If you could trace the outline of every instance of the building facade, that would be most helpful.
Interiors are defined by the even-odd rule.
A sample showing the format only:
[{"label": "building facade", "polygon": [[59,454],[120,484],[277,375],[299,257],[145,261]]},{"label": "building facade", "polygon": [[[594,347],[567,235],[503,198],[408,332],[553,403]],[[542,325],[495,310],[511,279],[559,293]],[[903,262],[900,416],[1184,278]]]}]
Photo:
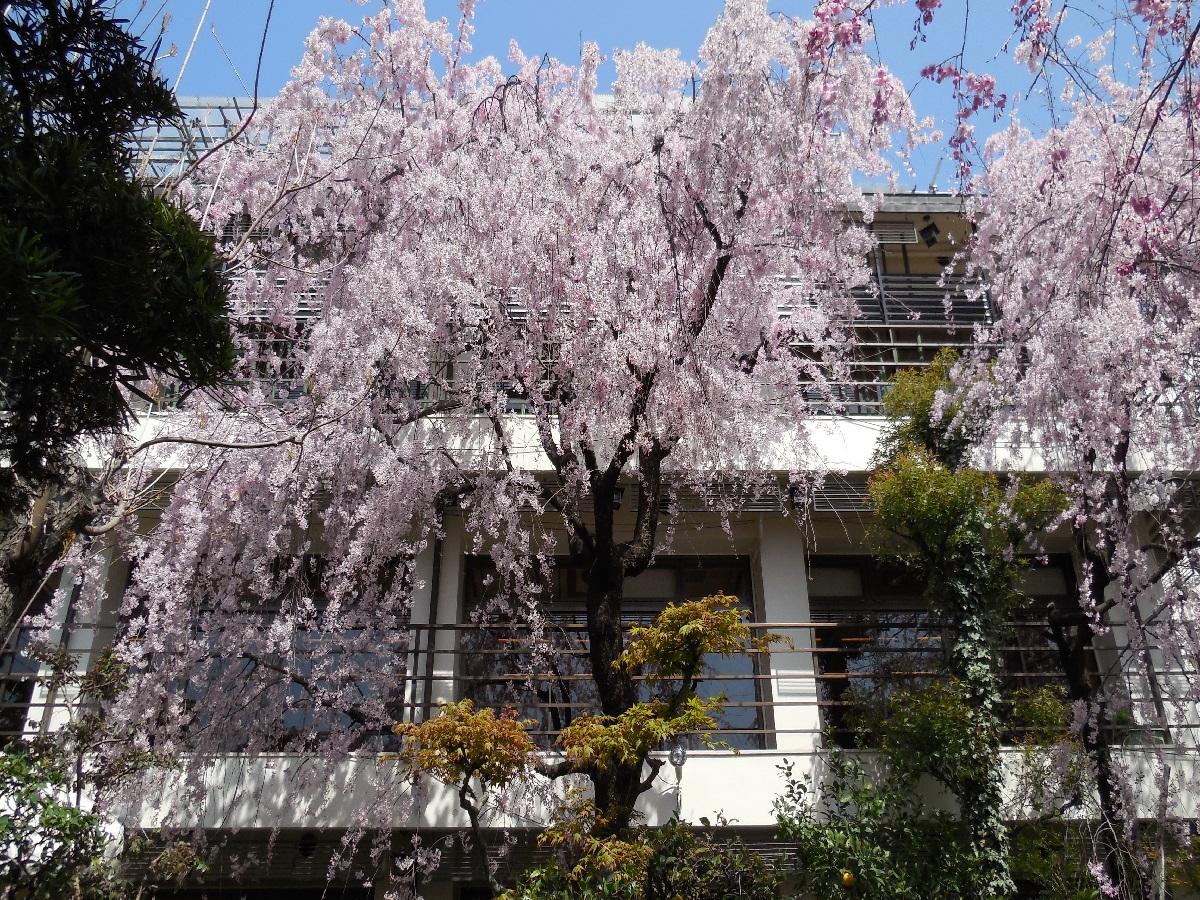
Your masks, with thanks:
[{"label": "building facade", "polygon": [[[868,534],[872,519],[866,488],[885,426],[880,402],[895,372],[928,365],[942,348],[970,345],[973,325],[990,321],[992,309],[968,296],[968,285],[944,273],[968,229],[959,198],[942,193],[889,194],[871,225],[879,246],[872,258],[875,284],[858,292],[857,353],[850,380],[839,386],[843,408],[818,420],[815,433],[832,474],[816,493],[803,520],[777,498],[742,499],[725,523],[706,498],[679,492],[670,499],[679,525],[652,567],[625,584],[627,625],[649,622],[668,603],[722,592],[739,598],[754,631],[783,637],[771,650],[714,660],[699,693],[726,698],[715,745],[688,738],[659,752],[669,761],[638,805],[648,823],[717,821],[783,863],[787,848],[772,840],[784,764],[818,776],[830,746],[863,747],[855,731],[870,706],[886,715],[888,694],[940,678],[947,631],[921,603],[922,586],[875,557]],[[378,745],[350,755],[328,774],[324,789],[298,788],[296,774],[307,765],[302,754],[230,749],[208,766],[204,790],[184,792],[167,779],[138,811],[136,825],[151,833],[164,823],[204,830],[221,850],[201,885],[179,889],[177,896],[235,897],[382,896],[387,885],[367,844],[346,851],[342,838],[360,826],[369,794],[395,765],[379,756],[388,746],[385,734]],[[516,707],[546,747],[575,716],[594,709],[595,697],[587,667],[580,573],[561,560],[545,614],[559,661],[552,667],[531,664],[521,629],[474,615],[488,600],[490,561],[467,541],[461,517],[451,510],[442,536],[418,559],[404,671],[395,673],[397,720],[423,722],[444,703],[470,697],[479,706]],[[1040,687],[1061,679],[1057,650],[1048,635],[1047,616],[1057,605],[1073,603],[1081,568],[1066,536],[1051,534],[1025,575],[1028,603],[1011,621],[998,657],[1005,693]],[[396,856],[410,852],[413,839],[444,844],[443,862],[423,894],[431,898],[474,897],[470,857],[448,837],[467,826],[466,817],[446,787],[426,783],[417,801],[389,823]],[[75,702],[69,691],[50,684],[17,635],[0,660],[0,721],[9,735],[53,729]],[[245,102],[204,100],[189,106],[187,128],[146,136],[148,171],[163,178],[221,138],[245,111]],[[118,627],[116,605],[130,573],[116,552],[108,575],[110,602],[88,621],[66,611],[56,637],[86,672]],[[1193,732],[1161,735],[1133,720],[1122,753],[1170,758],[1172,777],[1189,784],[1196,757]],[[1144,679],[1129,677],[1124,636],[1117,628],[1089,650],[1098,676],[1120,682],[1134,705],[1155,702]],[[528,819],[504,812],[488,824],[509,846],[503,865],[516,869],[538,856]],[[357,856],[336,891],[325,887],[333,858],[346,853]],[[1183,789],[1171,791],[1179,819],[1195,819],[1195,795]],[[281,731],[301,726],[309,711],[280,708]],[[514,428],[533,427],[517,401],[509,409]],[[617,510],[618,528],[633,529],[633,509]]]}]

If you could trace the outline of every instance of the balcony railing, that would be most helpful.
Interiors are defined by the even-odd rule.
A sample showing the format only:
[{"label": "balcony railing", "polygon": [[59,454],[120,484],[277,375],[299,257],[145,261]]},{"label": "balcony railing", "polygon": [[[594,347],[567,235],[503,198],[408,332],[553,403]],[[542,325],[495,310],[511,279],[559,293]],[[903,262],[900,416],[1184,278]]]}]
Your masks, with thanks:
[{"label": "balcony railing", "polygon": [[918,275],[896,275],[886,274],[876,277],[875,291],[865,288],[855,289],[853,293],[864,323],[889,325],[920,324],[953,327],[970,327],[977,324],[990,324],[993,319],[991,303],[970,297],[979,287],[979,281],[956,276]]},{"label": "balcony railing", "polygon": [[[718,746],[744,750],[796,745],[796,736],[823,737],[846,746],[869,746],[873,738],[862,714],[886,715],[889,699],[899,689],[914,690],[946,676],[944,652],[951,631],[920,612],[901,615],[844,617],[834,621],[751,623],[752,632],[785,634],[791,642],[709,661],[710,669],[698,679],[700,696],[724,695],[725,701],[713,738]],[[526,625],[506,622],[409,625],[405,632],[409,641],[408,665],[388,678],[396,693],[387,703],[399,720],[419,721],[436,715],[440,703],[466,697],[499,710],[515,708],[522,718],[533,720],[532,733],[541,745],[549,747],[564,727],[580,715],[597,712],[589,665],[586,625],[578,620],[556,621],[551,616],[540,641],[534,642]],[[53,686],[49,671],[29,654],[29,635],[22,629],[0,655],[0,743],[46,731],[55,719],[82,713],[75,690]],[[1046,622],[1030,619],[1011,622],[995,652],[1006,697],[1016,690],[1063,684],[1054,649],[1044,637]],[[1146,724],[1154,720],[1151,697],[1137,677],[1101,670],[1102,678],[1119,680],[1133,715],[1111,729],[1117,743],[1160,743],[1168,737]],[[58,648],[76,657],[80,675],[111,633],[111,627],[80,624],[61,631]],[[779,713],[794,708],[811,708],[813,714],[800,720]],[[383,749],[390,737],[382,734],[365,749]],[[1169,685],[1185,672],[1157,672]],[[1009,724],[1008,739],[1017,739],[1026,728]],[[1168,704],[1186,703],[1187,697],[1161,696]],[[648,676],[636,679],[649,690]]]},{"label": "balcony railing", "polygon": [[[856,339],[850,380],[831,383],[828,395],[813,388],[810,399],[819,412],[835,415],[868,416],[880,414],[882,401],[897,370],[925,367],[944,348],[964,349],[972,344],[974,326],[990,324],[994,317],[988,300],[972,298],[978,283],[958,277],[883,275],[873,288],[858,288],[851,291],[860,313],[854,324]],[[275,404],[290,404],[308,392],[304,381],[274,374],[236,382],[236,387],[257,387]],[[178,384],[146,384],[142,388],[150,402],[138,397],[135,407],[145,412],[170,408],[184,392]],[[302,330],[321,315],[322,299],[310,289],[296,293],[294,310],[298,329]],[[414,382],[403,387],[404,396],[426,404],[440,403],[449,396],[443,384]],[[262,339],[264,360],[285,356],[288,338],[268,335]],[[529,402],[514,390],[508,404],[509,413],[522,414],[530,412]],[[514,322],[522,322],[527,314],[518,304],[506,312]],[[267,317],[266,307],[253,311],[251,325]],[[548,355],[545,364],[552,365],[552,356]]]},{"label": "balcony railing", "polygon": [[[797,735],[820,736],[846,746],[870,746],[873,741],[869,720],[887,713],[889,697],[900,689],[916,690],[947,677],[945,650],[953,631],[917,611],[899,623],[894,616],[875,618],[858,616],[832,621],[751,623],[753,633],[779,633],[791,639],[766,651],[751,649],[731,658],[709,660],[710,670],[698,678],[700,695],[726,697],[713,737],[717,744],[739,749],[768,749]],[[534,647],[524,626],[510,623],[419,626],[414,643],[414,664],[411,715],[421,718],[436,714],[438,685],[445,685],[447,669],[453,669],[456,693],[497,709],[508,707],[536,723],[533,733],[547,746],[574,717],[597,712],[588,664],[586,625],[580,622],[552,622],[540,644],[554,646],[555,667],[514,665],[529,658]],[[1045,637],[1045,621],[1025,619],[1011,622],[995,653],[1006,700],[1017,692],[1049,686],[1065,689],[1065,681],[1057,666],[1057,650]],[[1135,719],[1112,730],[1119,740],[1150,734],[1139,723],[1153,719],[1149,696],[1131,679],[1109,673],[1106,678],[1123,678]],[[799,706],[817,711],[803,727],[778,725],[775,713]],[[1007,723],[1006,740],[1017,740],[1029,727]],[[454,632],[453,647],[435,647],[437,633]],[[643,675],[636,679],[647,686],[651,677]]]}]

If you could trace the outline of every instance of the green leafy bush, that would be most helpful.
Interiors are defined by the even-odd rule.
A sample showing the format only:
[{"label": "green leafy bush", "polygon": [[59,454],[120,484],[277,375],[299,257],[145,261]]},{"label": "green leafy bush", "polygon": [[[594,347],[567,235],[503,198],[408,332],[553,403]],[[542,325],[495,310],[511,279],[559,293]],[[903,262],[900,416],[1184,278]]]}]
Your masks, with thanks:
[{"label": "green leafy bush", "polygon": [[933,411],[939,394],[952,394],[954,386],[950,377],[958,356],[952,348],[943,348],[927,368],[902,370],[896,374],[883,401],[884,411],[892,421],[891,426],[880,442],[878,461],[884,467],[898,456],[915,448],[926,448],[953,468],[963,460],[972,442],[971,424],[957,421],[961,411],[959,404],[951,401],[937,420],[933,419]]},{"label": "green leafy bush", "polygon": [[633,842],[612,841],[617,847],[613,854],[595,851],[583,862],[570,868],[557,861],[526,871],[514,889],[504,894],[504,900],[656,900],[722,900],[733,897],[755,900],[774,900],[781,895],[782,878],[761,857],[737,840],[726,841],[709,828],[697,832],[675,819],[662,827],[640,829]]},{"label": "green leafy bush", "polygon": [[981,719],[971,707],[966,690],[957,678],[934,681],[919,689],[899,691],[889,702],[891,714],[880,722],[879,731],[894,774],[910,782],[924,773],[934,777],[952,791],[961,792],[963,786],[986,778],[994,761],[991,755],[997,736],[988,733],[990,722]]},{"label": "green leafy bush", "polygon": [[88,887],[106,880],[103,853],[105,842],[98,818],[74,806],[67,795],[67,778],[64,770],[47,758],[11,748],[0,753],[0,845],[5,851],[0,857],[0,883],[13,887],[19,896],[37,900],[74,896],[93,896]]},{"label": "green leafy bush", "polygon": [[1095,878],[1086,868],[1086,856],[1083,850],[1084,835],[1078,826],[1063,822],[1027,825],[1015,832],[1012,843],[1011,869],[1022,896],[1039,900],[1101,900],[1101,894],[1097,887]]},{"label": "green leafy bush", "polygon": [[816,899],[855,897],[873,900],[948,900],[976,896],[972,883],[973,868],[960,825],[951,815],[926,809],[908,781],[892,776],[885,770],[869,771],[858,758],[835,749],[827,757],[828,769],[820,777],[819,788],[812,778],[796,778],[789,763],[783,767],[787,787],[775,804],[780,837],[797,845],[796,878],[804,896]]}]

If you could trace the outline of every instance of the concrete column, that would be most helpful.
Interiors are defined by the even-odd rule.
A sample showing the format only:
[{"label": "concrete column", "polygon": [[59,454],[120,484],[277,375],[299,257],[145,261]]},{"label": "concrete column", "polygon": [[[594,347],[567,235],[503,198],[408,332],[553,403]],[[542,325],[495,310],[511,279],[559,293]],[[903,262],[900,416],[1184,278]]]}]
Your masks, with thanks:
[{"label": "concrete column", "polygon": [[[431,599],[436,609],[431,609],[431,621],[441,625],[452,625],[462,620],[462,584],[464,568],[464,533],[462,519],[448,516],[445,526],[445,535],[440,555],[440,569],[436,602]],[[454,702],[458,694],[456,681],[458,657],[453,653],[458,643],[458,632],[449,628],[442,628],[434,632],[433,646],[434,650],[430,699],[434,706],[430,715],[436,715],[436,706],[441,703]]]},{"label": "concrete column", "polygon": [[[116,545],[111,543],[99,552],[99,571],[93,573],[92,577],[102,579],[103,593],[94,609],[88,614],[83,613],[76,598],[63,610],[60,622],[61,628],[52,638],[68,651],[74,657],[74,674],[83,676],[94,667],[97,659],[114,641],[119,609],[129,577],[129,564]],[[81,702],[79,684],[66,684],[50,700],[54,704],[43,726],[53,730],[61,728],[84,712]],[[70,582],[64,577],[63,586]]]},{"label": "concrete column", "polygon": [[130,566],[117,545],[111,545],[103,551],[104,569],[104,593],[100,603],[90,619],[80,619],[77,612],[71,625],[67,646],[76,656],[78,661],[77,671],[82,674],[92,667],[97,656],[110,647],[114,639],[118,623],[118,614],[130,576]]},{"label": "concrete column", "polygon": [[[410,631],[411,651],[407,657],[404,699],[405,720],[420,721],[422,709],[425,662],[425,653],[430,644],[432,633],[422,628],[415,627]],[[418,557],[415,564],[415,585],[410,608],[409,621],[413,627],[429,624],[430,606],[435,545],[430,545]]]},{"label": "concrete column", "polygon": [[[1186,699],[1190,696],[1190,680],[1195,673],[1184,673],[1179,668],[1179,659],[1172,653],[1165,654],[1158,640],[1151,639],[1146,652],[1153,682],[1143,674],[1129,679],[1135,683],[1141,699],[1156,707],[1160,705],[1168,723],[1176,723],[1184,727],[1172,729],[1170,737],[1174,746],[1195,750],[1199,736],[1194,726],[1200,725],[1200,707]],[[1137,611],[1143,623],[1152,622],[1165,590],[1171,590],[1172,574],[1168,574],[1138,598]],[[1146,564],[1153,570],[1165,564],[1168,558],[1161,550],[1150,550]],[[1138,541],[1143,545],[1153,543],[1157,536],[1144,521],[1139,528]],[[1146,669],[1145,661],[1133,656],[1134,650],[1128,649],[1125,663],[1134,673]],[[1129,643],[1129,626],[1124,621],[1124,611],[1118,608],[1113,610],[1123,622],[1118,638],[1126,648]],[[1177,567],[1179,576],[1188,577],[1189,568],[1185,563]]]},{"label": "concrete column", "polygon": [[[415,575],[419,586],[414,592],[409,622],[415,626],[454,624],[460,620],[461,587],[463,567],[463,531],[461,519],[451,516],[445,521],[445,538],[426,549],[417,559]],[[412,634],[413,643],[408,666],[410,678],[406,685],[405,707],[414,722],[424,719],[424,705],[428,700],[432,705],[429,713],[436,715],[436,705],[456,699],[456,657],[452,651],[456,648],[458,636],[454,629],[414,628]]]},{"label": "concrete column", "polygon": [[[69,686],[56,692],[49,690],[46,679],[49,673],[45,664],[38,664],[38,678],[33,689],[24,729],[26,733],[40,732],[45,733],[59,729],[70,722],[71,715],[71,705],[75,697],[75,688]],[[70,592],[71,599],[58,610],[55,626],[46,637],[50,643],[69,647],[71,636],[68,626],[74,601],[75,581],[79,570],[74,566],[66,566],[57,580],[57,590]],[[110,551],[105,549],[101,565],[107,573]]]},{"label": "concrete column", "polygon": [[[809,628],[771,629],[789,639],[793,647],[777,643],[769,658],[770,686],[777,748],[786,751],[811,752],[818,742],[820,723],[812,646],[812,633]],[[804,535],[788,518],[759,518],[758,576],[760,581],[761,608],[766,623],[805,623],[810,621]]]}]

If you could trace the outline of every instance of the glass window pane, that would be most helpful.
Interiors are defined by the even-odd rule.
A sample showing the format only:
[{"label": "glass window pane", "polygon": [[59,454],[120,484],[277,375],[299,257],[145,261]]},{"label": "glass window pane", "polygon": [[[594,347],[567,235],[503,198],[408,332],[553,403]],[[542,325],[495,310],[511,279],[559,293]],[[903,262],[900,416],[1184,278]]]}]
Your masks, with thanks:
[{"label": "glass window pane", "polygon": [[[890,700],[898,691],[916,689],[945,674],[952,632],[946,623],[936,621],[924,607],[921,585],[904,572],[870,557],[814,557],[810,564],[809,589],[813,620],[829,625],[814,630],[823,726],[838,746],[875,746],[874,726],[888,713]],[[1032,562],[1021,578],[1030,603],[1016,614],[1000,636],[995,652],[1004,696],[1011,699],[1015,692],[1064,685],[1061,665],[1046,622],[1052,604],[1074,601],[1070,557],[1052,557],[1047,564]],[[1003,707],[1000,715],[1007,716],[1009,707]]]},{"label": "glass window pane", "polygon": [[[551,746],[558,732],[577,716],[596,711],[599,705],[590,665],[586,627],[586,583],[581,572],[559,559],[556,574],[557,593],[541,608],[547,622],[544,647],[535,647],[525,631],[511,627],[511,616],[496,612],[491,563],[487,558],[468,557],[464,601],[464,617],[480,626],[463,632],[460,642],[462,695],[490,708],[514,707],[522,718],[531,719],[541,745]],[[752,618],[749,560],[735,557],[668,557],[626,582],[622,618],[625,627],[649,624],[667,604],[723,592],[741,599]],[[706,660],[708,671],[696,690],[700,697],[725,696],[725,709],[719,718],[720,740],[732,748],[749,749],[764,747],[760,680],[752,656],[740,654],[728,658],[714,657]],[[642,696],[648,700],[653,692],[650,683],[642,681]],[[697,738],[684,742],[699,747]]]}]

